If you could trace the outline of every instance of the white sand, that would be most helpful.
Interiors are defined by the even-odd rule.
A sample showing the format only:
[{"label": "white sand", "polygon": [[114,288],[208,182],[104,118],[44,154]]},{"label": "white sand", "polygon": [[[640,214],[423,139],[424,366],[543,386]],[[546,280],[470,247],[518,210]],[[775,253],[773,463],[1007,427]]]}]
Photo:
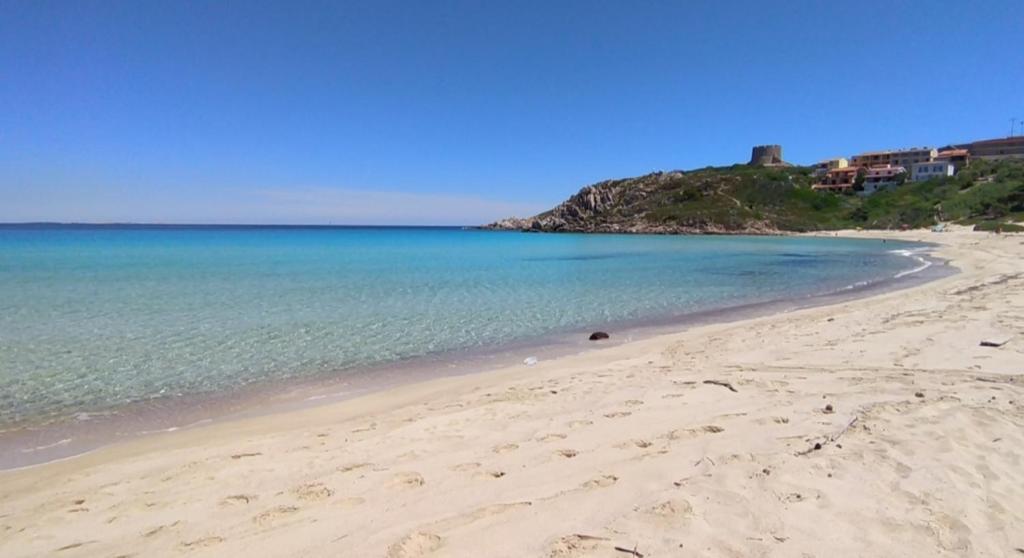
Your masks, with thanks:
[{"label": "white sand", "polygon": [[[645,556],[1024,556],[1024,253],[1024,238],[957,231],[941,234],[914,232],[897,235],[945,243],[940,252],[964,273],[917,288],[852,302],[730,324],[720,324],[547,362],[409,386],[342,403],[144,438],[61,462],[0,474],[0,555],[5,556],[436,556],[632,556],[613,547],[634,548]],[[998,334],[1015,335],[1002,348],[980,347],[981,338]],[[730,382],[738,392],[702,382],[710,379]]]}]

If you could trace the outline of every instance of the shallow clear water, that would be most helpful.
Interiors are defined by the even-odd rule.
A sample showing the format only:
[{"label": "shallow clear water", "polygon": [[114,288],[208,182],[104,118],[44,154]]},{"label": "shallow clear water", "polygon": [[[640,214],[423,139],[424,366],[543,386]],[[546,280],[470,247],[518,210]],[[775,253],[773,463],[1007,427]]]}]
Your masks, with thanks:
[{"label": "shallow clear water", "polygon": [[261,382],[346,374],[350,370],[414,357],[532,339],[581,328],[833,291],[859,282],[886,278],[917,266],[917,261],[889,252],[908,245],[848,239],[519,234],[441,228],[13,227],[0,227],[0,425],[61,419],[155,398],[226,391]]}]

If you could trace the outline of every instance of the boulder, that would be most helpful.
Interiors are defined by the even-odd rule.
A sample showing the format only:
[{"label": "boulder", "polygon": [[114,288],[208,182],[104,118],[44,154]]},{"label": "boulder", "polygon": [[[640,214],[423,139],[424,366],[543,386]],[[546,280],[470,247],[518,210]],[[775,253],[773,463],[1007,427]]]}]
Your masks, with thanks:
[{"label": "boulder", "polygon": [[589,341],[595,341],[609,339],[610,335],[607,333],[602,331],[598,331],[593,333],[589,336]]}]

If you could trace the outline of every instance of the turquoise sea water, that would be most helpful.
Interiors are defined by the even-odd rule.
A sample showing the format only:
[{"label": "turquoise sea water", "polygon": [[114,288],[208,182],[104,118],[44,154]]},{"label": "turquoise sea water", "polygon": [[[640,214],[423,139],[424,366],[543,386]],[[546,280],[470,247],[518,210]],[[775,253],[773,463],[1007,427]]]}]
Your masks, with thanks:
[{"label": "turquoise sea water", "polygon": [[609,328],[624,321],[663,318],[701,310],[835,291],[857,283],[888,278],[919,265],[916,260],[892,252],[903,245],[845,239],[521,234],[438,228],[77,227],[0,227],[0,427],[71,419],[137,402],[235,390],[243,386],[293,379],[339,376],[357,369],[427,355],[469,350],[593,327]]}]

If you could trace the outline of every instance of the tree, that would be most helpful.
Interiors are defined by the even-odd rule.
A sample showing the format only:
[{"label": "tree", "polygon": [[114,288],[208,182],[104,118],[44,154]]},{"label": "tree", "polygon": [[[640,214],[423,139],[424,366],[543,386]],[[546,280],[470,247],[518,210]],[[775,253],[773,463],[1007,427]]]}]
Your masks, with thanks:
[{"label": "tree", "polygon": [[866,178],[867,173],[867,169],[863,167],[859,167],[857,171],[853,184],[853,189],[857,191],[863,191],[864,187],[864,183]]}]

